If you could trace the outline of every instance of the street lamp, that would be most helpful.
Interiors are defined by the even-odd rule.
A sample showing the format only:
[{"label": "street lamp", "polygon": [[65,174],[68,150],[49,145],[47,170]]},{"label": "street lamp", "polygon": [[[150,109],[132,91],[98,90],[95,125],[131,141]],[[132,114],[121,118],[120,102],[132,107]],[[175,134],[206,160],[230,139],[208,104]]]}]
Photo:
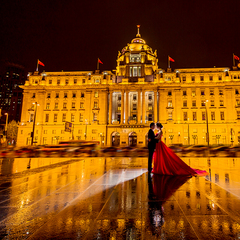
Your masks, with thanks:
[{"label": "street lamp", "polygon": [[33,129],[31,134],[32,138],[31,141],[31,145],[33,145],[34,137],[35,123],[36,119],[37,107],[38,106],[40,105],[36,102],[32,103],[35,105],[34,114]]},{"label": "street lamp", "polygon": [[85,141],[87,138],[87,126],[88,122],[86,118],[85,121],[85,131],[84,135],[85,137]]},{"label": "street lamp", "polygon": [[101,143],[101,147],[103,143],[104,145],[104,136],[105,138],[104,133],[100,133]]},{"label": "street lamp", "polygon": [[234,131],[232,127],[230,131],[231,137],[231,143],[232,147],[233,145],[234,140],[233,139]]},{"label": "street lamp", "polygon": [[207,104],[208,100],[207,99],[205,103],[206,115],[206,121],[207,129],[206,138],[208,145],[208,149],[209,147],[209,133],[208,120]]},{"label": "street lamp", "polygon": [[169,135],[170,141],[171,139],[171,145],[172,143],[172,142],[174,135]]},{"label": "street lamp", "polygon": [[219,140],[221,137],[221,135],[216,135],[216,138],[218,142],[218,146],[219,144]]},{"label": "street lamp", "polygon": [[[5,131],[7,133],[8,121],[8,113],[5,113],[6,117]],[[6,134],[6,135],[7,135],[8,134]]]}]

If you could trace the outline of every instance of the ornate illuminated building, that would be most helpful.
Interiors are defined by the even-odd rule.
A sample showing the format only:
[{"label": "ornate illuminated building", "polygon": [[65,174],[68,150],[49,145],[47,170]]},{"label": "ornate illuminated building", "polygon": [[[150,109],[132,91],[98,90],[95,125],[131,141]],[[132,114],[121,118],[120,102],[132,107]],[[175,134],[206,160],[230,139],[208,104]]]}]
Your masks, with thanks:
[{"label": "ornate illuminated building", "polygon": [[[38,144],[55,144],[61,140],[77,139],[96,140],[100,141],[102,145],[132,145],[145,146],[150,121],[161,122],[164,126],[164,133],[163,140],[168,144],[174,143],[191,144],[207,144],[207,132],[209,132],[209,144],[216,144],[220,143],[229,144],[240,144],[240,70],[235,67],[231,68],[203,68],[177,69],[173,71],[169,68],[165,70],[158,67],[157,52],[152,50],[141,37],[139,29],[136,37],[119,52],[117,58],[117,66],[115,71],[97,71],[56,72],[30,73],[24,87],[24,97],[21,122],[18,133],[18,145],[31,144],[31,133],[34,129],[34,142]],[[65,132],[65,122],[73,122],[73,133]]]}]

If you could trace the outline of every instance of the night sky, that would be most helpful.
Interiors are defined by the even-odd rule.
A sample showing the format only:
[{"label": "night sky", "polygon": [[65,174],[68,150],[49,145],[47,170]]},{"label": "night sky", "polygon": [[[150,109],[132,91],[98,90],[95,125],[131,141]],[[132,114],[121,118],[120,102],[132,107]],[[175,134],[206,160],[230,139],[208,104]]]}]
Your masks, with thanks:
[{"label": "night sky", "polygon": [[117,53],[136,36],[137,24],[141,25],[140,33],[142,37],[153,50],[157,49],[160,68],[166,68],[168,54],[175,60],[171,68],[212,67],[232,67],[232,54],[234,53],[240,57],[240,0],[205,0],[201,1],[195,0],[172,0],[167,1],[159,0],[140,1],[122,0],[74,0],[31,0],[27,1],[13,0],[2,0],[0,10],[0,59],[1,63],[8,61],[24,65],[27,71],[35,71],[38,57],[46,66],[40,67],[40,71],[83,70],[95,70],[98,56],[104,64],[100,66],[102,70],[115,70]]}]

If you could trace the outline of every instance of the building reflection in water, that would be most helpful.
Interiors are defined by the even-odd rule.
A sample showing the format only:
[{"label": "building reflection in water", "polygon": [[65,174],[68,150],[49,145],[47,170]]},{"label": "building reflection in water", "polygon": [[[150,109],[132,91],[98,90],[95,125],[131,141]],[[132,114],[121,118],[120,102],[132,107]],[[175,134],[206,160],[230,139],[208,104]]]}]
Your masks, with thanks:
[{"label": "building reflection in water", "polygon": [[[240,192],[239,188],[240,178],[237,169],[240,169],[240,159],[220,158],[209,159],[205,158],[191,159],[191,167],[196,168],[210,170],[208,176],[187,178],[183,177],[159,176],[154,175],[150,182],[144,170],[147,165],[142,159],[118,158],[87,158],[81,161],[61,164],[55,159],[38,159],[32,158],[28,176],[20,176],[10,179],[8,186],[1,185],[1,196],[8,197],[0,202],[2,207],[6,207],[5,217],[1,211],[2,226],[0,230],[12,236],[16,236],[20,239],[26,238],[26,228],[31,235],[35,232],[36,236],[46,236],[60,239],[63,233],[65,238],[112,239],[193,239],[197,236],[202,239],[207,235],[213,239],[217,236],[239,236],[240,226],[238,222],[240,218],[240,211],[239,202]],[[26,170],[30,159],[1,160],[1,175],[17,174]],[[45,166],[47,164],[59,164],[52,168],[38,171],[38,166]],[[38,226],[44,226],[36,232]]]}]

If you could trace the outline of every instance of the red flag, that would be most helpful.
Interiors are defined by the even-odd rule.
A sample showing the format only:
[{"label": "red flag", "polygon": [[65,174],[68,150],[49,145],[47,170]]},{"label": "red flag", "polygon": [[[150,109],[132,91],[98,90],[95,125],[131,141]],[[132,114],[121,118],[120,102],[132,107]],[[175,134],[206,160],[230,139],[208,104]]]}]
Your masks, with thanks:
[{"label": "red flag", "polygon": [[234,58],[235,60],[239,60],[239,57],[235,55],[234,54]]},{"label": "red flag", "polygon": [[98,62],[102,64],[104,63],[98,58]]},{"label": "red flag", "polygon": [[169,56],[169,61],[175,62],[176,61]]},{"label": "red flag", "polygon": [[38,64],[42,66],[45,66],[44,63],[43,63],[39,60],[38,59]]}]

